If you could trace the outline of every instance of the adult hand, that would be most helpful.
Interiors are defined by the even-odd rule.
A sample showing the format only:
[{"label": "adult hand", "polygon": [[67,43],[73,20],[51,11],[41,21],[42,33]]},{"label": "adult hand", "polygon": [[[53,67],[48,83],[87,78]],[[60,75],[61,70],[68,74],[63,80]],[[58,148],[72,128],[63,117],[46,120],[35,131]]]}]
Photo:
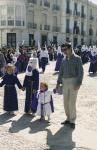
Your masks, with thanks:
[{"label": "adult hand", "polygon": [[74,90],[79,90],[80,86],[76,86],[75,85]]},{"label": "adult hand", "polygon": [[24,86],[21,90],[24,91],[25,91],[25,90]]},{"label": "adult hand", "polygon": [[37,92],[36,91],[34,88],[32,92],[33,94]]},{"label": "adult hand", "polygon": [[57,93],[58,87],[58,85],[56,85],[56,86],[53,90],[54,93]]}]

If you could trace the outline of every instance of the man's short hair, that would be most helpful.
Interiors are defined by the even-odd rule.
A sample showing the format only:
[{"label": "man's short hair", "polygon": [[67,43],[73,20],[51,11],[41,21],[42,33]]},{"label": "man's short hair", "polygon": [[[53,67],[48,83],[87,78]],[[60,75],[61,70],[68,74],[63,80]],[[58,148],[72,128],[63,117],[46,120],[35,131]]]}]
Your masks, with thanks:
[{"label": "man's short hair", "polygon": [[66,44],[62,44],[61,47],[62,48],[66,48],[71,49],[72,47],[71,43],[64,43]]}]

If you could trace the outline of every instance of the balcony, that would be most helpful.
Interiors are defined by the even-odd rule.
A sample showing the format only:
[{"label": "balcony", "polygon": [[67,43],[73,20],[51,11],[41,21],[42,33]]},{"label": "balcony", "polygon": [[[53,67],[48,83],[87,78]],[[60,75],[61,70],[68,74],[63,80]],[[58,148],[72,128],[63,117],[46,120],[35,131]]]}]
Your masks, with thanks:
[{"label": "balcony", "polygon": [[85,36],[85,31],[82,30],[81,33],[82,36]]},{"label": "balcony", "polygon": [[90,16],[90,20],[93,20],[95,18],[92,16]]},{"label": "balcony", "polygon": [[60,27],[56,26],[53,26],[52,31],[55,32],[60,32]]},{"label": "balcony", "polygon": [[60,6],[56,4],[53,4],[53,5],[52,9],[58,11],[60,10]]},{"label": "balcony", "polygon": [[85,20],[86,16],[86,15],[82,13],[81,16],[81,18],[84,18]]},{"label": "balcony", "polygon": [[44,1],[44,5],[45,7],[49,7],[50,9],[50,3],[48,1]]},{"label": "balcony", "polygon": [[42,24],[40,24],[40,30],[42,30]]},{"label": "balcony", "polygon": [[40,6],[42,6],[42,0],[40,2]]},{"label": "balcony", "polygon": [[29,3],[37,4],[37,0],[27,0],[28,4]]},{"label": "balcony", "polygon": [[93,36],[93,29],[91,27],[89,30],[89,36]]},{"label": "balcony", "polygon": [[72,33],[72,29],[68,28],[67,27],[66,32],[67,34],[71,34]]},{"label": "balcony", "polygon": [[45,30],[49,31],[50,29],[50,25],[44,25],[44,30]]},{"label": "balcony", "polygon": [[66,14],[71,15],[72,15],[72,11],[71,10],[67,8],[66,10]]},{"label": "balcony", "polygon": [[35,29],[37,29],[37,24],[35,23],[30,23],[29,21],[28,26],[28,28]]},{"label": "balcony", "polygon": [[74,16],[80,17],[80,12],[76,11],[74,11],[73,15],[74,13]]},{"label": "balcony", "polygon": [[80,34],[80,30],[78,26],[75,26],[73,29],[73,34],[77,34],[76,35]]}]

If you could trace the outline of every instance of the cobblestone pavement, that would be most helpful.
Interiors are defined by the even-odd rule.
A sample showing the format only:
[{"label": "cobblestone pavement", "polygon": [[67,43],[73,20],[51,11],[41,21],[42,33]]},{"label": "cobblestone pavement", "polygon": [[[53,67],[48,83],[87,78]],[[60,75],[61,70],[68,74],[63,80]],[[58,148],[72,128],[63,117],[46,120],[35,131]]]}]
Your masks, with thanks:
[{"label": "cobblestone pavement", "polygon": [[[85,64],[87,65],[84,65],[84,72],[85,72],[83,84],[79,92],[77,102],[77,116],[76,127],[74,131],[67,127],[62,126],[60,123],[65,120],[66,117],[64,111],[63,106],[62,95],[53,95],[55,107],[55,113],[51,115],[51,121],[49,125],[45,122],[41,123],[38,121],[38,117],[26,116],[23,111],[24,111],[24,104],[25,92],[23,92],[17,89],[18,90],[19,104],[19,110],[16,114],[16,116],[10,116],[5,113],[2,109],[3,101],[3,88],[0,88],[0,150],[97,150],[97,86],[97,76],[89,76],[88,74],[88,70],[89,64]],[[51,90],[55,87],[56,82],[57,78],[57,75],[53,75],[55,62],[50,62],[50,65],[48,65],[45,74],[40,74],[40,80],[43,81],[47,81]],[[24,74],[20,74],[19,78],[23,83]]]}]

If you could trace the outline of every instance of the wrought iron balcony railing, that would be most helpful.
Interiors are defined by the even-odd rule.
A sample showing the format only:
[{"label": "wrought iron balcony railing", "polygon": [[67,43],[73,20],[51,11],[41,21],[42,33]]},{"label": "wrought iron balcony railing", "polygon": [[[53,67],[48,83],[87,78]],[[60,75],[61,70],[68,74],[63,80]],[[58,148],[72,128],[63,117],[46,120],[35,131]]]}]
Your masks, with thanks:
[{"label": "wrought iron balcony railing", "polygon": [[50,29],[50,25],[44,25],[44,30],[45,30],[49,31]]},{"label": "wrought iron balcony railing", "polygon": [[29,22],[28,24],[28,28],[37,29],[37,25],[38,24],[34,23]]},{"label": "wrought iron balcony railing", "polygon": [[72,14],[72,10],[71,10],[67,8],[66,10],[66,14],[72,15],[70,14]]},{"label": "wrought iron balcony railing", "polygon": [[27,0],[28,4],[29,3],[37,4],[37,0]]},{"label": "wrought iron balcony railing", "polygon": [[55,32],[60,32],[60,27],[56,26],[53,26],[52,31]]},{"label": "wrought iron balcony railing", "polygon": [[82,13],[81,16],[81,18],[86,18],[86,15]]},{"label": "wrought iron balcony railing", "polygon": [[70,33],[72,33],[72,29],[68,28],[66,29],[66,33],[72,34]]},{"label": "wrought iron balcony railing", "polygon": [[56,4],[53,4],[53,5],[52,9],[58,11],[60,10],[60,6]]}]

